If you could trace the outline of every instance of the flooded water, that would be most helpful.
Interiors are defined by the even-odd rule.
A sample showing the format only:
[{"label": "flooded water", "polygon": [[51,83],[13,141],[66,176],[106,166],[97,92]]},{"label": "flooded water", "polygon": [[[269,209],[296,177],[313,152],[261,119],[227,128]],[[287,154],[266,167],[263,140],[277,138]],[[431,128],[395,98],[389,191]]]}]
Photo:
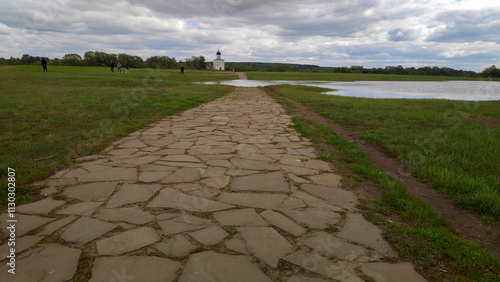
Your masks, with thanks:
[{"label": "flooded water", "polygon": [[271,81],[249,80],[230,80],[232,81],[208,82],[204,84],[220,84],[244,87],[255,87],[284,84],[299,85],[316,86],[333,90],[323,93],[331,95],[371,98],[391,98],[395,99],[399,98],[414,99],[441,99],[458,100],[477,101],[500,100],[500,82],[484,81],[449,81],[431,82],[427,81],[423,82],[407,81],[368,81],[346,82],[308,81]]}]

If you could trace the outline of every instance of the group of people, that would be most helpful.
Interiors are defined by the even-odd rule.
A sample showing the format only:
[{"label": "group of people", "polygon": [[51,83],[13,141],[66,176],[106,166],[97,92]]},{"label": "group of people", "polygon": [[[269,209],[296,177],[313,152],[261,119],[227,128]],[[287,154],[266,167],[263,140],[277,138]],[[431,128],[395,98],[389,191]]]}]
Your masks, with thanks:
[{"label": "group of people", "polygon": [[[122,70],[122,66],[119,61],[117,64],[117,72],[119,73],[123,73]],[[114,69],[115,65],[113,61],[111,61],[111,72],[114,72]],[[130,73],[129,68],[129,66],[127,65],[125,65],[126,71],[126,73]]]}]

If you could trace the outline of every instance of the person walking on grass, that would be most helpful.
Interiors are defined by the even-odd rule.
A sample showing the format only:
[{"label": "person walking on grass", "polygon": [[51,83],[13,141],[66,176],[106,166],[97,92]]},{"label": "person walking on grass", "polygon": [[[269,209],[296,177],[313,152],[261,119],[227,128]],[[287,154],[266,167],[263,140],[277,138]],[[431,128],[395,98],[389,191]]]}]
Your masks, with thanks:
[{"label": "person walking on grass", "polygon": [[42,57],[42,62],[43,72],[48,72],[47,67],[47,60],[46,62],[45,58]]},{"label": "person walking on grass", "polygon": [[121,67],[121,63],[119,61],[117,64],[117,71],[118,73],[122,73]]},{"label": "person walking on grass", "polygon": [[111,61],[111,72],[114,73],[114,66],[115,66],[113,61]]},{"label": "person walking on grass", "polygon": [[184,66],[181,66],[181,70],[180,74],[184,75]]},{"label": "person walking on grass", "polygon": [[126,73],[130,73],[129,68],[129,66],[127,65],[125,66],[126,70]]}]

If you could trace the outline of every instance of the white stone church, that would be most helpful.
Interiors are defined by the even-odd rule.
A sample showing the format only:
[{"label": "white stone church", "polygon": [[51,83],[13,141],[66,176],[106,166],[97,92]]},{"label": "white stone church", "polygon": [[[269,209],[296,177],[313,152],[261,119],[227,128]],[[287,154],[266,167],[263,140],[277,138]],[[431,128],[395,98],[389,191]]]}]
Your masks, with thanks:
[{"label": "white stone church", "polygon": [[213,70],[225,70],[225,63],[223,59],[221,59],[221,52],[218,50],[216,54],[217,56],[218,57],[214,60],[213,61]]}]

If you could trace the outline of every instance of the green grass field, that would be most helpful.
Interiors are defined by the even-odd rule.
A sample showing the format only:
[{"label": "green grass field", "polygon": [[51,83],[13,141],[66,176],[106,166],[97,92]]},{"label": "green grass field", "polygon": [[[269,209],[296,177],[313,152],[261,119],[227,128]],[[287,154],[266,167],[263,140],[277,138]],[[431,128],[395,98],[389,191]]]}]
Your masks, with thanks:
[{"label": "green grass field", "polygon": [[[56,171],[71,164],[77,157],[97,153],[116,139],[168,115],[193,107],[221,96],[231,91],[232,87],[219,85],[197,85],[190,82],[224,80],[237,78],[233,73],[186,70],[186,75],[181,76],[178,70],[132,69],[130,74],[111,73],[109,68],[95,67],[49,67],[49,73],[43,73],[41,66],[19,66],[0,69],[0,183],[6,184],[8,166],[14,168],[16,172],[17,193],[16,198],[17,204],[33,200],[38,196],[39,190],[27,184],[46,178]],[[0,193],[1,204],[6,204],[6,189],[2,189]]]}]

